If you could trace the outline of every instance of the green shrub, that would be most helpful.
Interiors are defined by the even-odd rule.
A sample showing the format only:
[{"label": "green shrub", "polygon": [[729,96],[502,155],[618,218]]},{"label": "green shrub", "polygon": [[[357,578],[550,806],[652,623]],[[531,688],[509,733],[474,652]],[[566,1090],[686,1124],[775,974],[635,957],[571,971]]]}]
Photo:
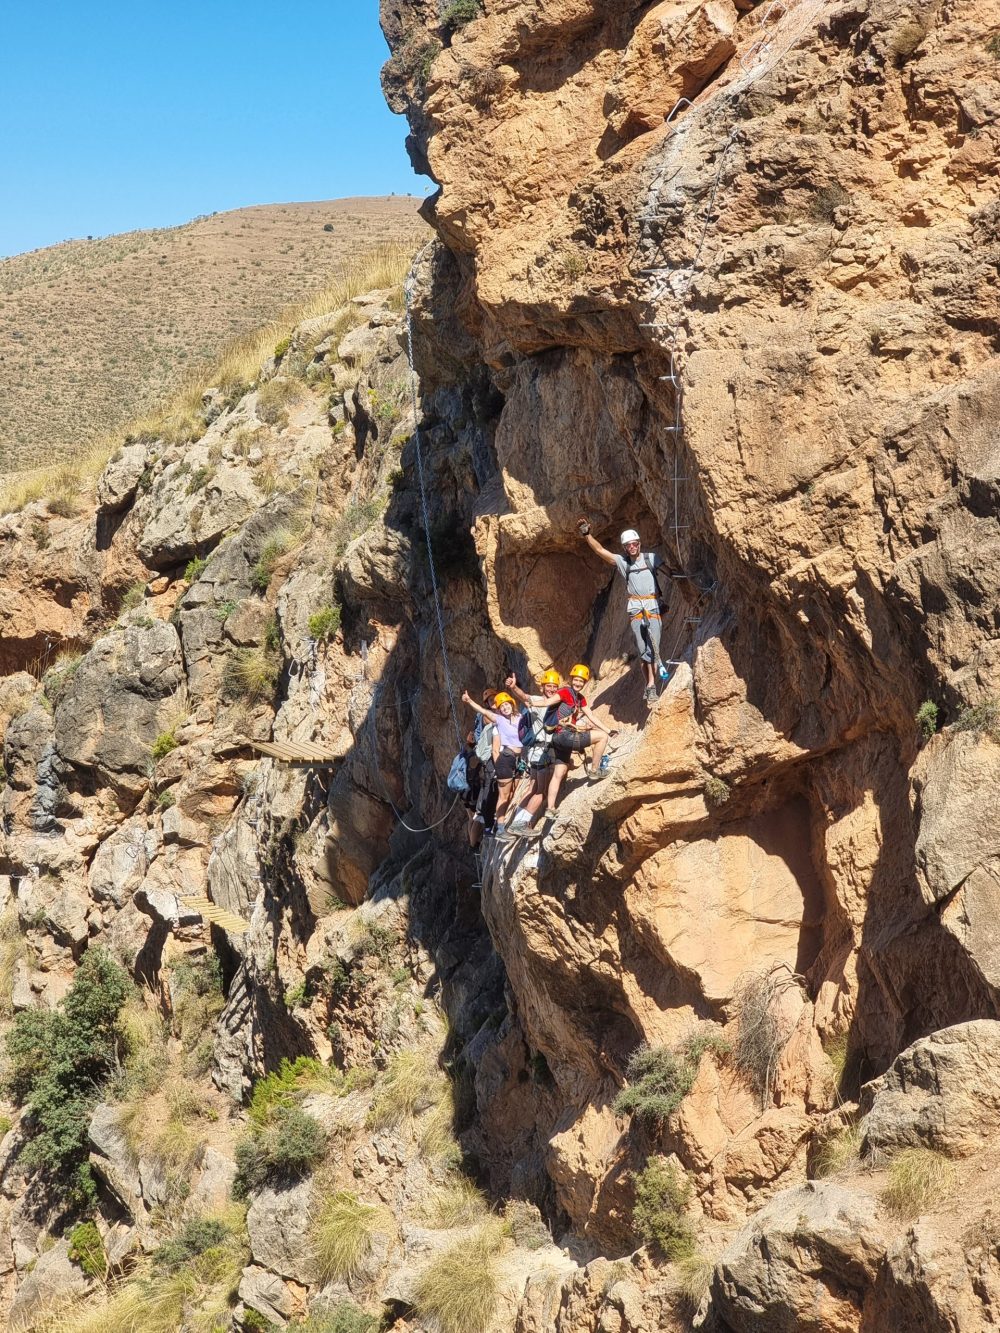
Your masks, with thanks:
[{"label": "green shrub", "polygon": [[300,983],[286,990],[284,997],[285,1006],[289,1011],[308,1004],[311,999],[307,982],[304,978]]},{"label": "green shrub", "polygon": [[340,1301],[337,1305],[325,1313],[312,1315],[303,1322],[293,1320],[287,1327],[290,1333],[375,1333],[383,1326],[379,1319],[366,1313],[350,1301]]},{"label": "green shrub", "polygon": [[977,705],[963,710],[954,724],[954,731],[969,731],[988,735],[1000,743],[1000,700],[991,697]]},{"label": "green shrub", "polygon": [[0,1115],[0,1141],[12,1128],[14,1123],[12,1117],[5,1115]]},{"label": "green shrub", "polygon": [[614,1107],[615,1113],[634,1115],[652,1124],[660,1124],[675,1112],[693,1085],[702,1055],[708,1049],[723,1051],[727,1049],[726,1044],[716,1032],[692,1035],[676,1052],[664,1047],[640,1046],[629,1059],[626,1069],[628,1084],[616,1097]]},{"label": "green shrub", "polygon": [[295,535],[286,529],[279,529],[268,538],[261,551],[261,555],[251,570],[250,581],[252,589],[262,595],[267,592],[275,567],[280,559],[295,543]]},{"label": "green shrub", "polygon": [[995,58],[1000,59],[1000,33],[992,35],[986,42],[985,50]]},{"label": "green shrub", "polygon": [[502,1229],[496,1225],[488,1225],[444,1251],[428,1264],[416,1280],[413,1306],[422,1319],[434,1321],[441,1333],[480,1333],[491,1325],[498,1304],[499,1288],[497,1257],[502,1246]]},{"label": "green shrub", "polygon": [[167,809],[172,807],[176,804],[176,799],[172,790],[168,788],[160,792],[157,797],[157,806],[161,809]]},{"label": "green shrub", "polygon": [[180,1268],[191,1260],[223,1242],[229,1230],[224,1223],[216,1219],[196,1218],[186,1222],[179,1232],[159,1246],[153,1255],[153,1261],[158,1267],[173,1271]]},{"label": "green shrub", "polygon": [[691,1255],[694,1250],[694,1232],[685,1214],[691,1195],[690,1185],[665,1159],[658,1157],[650,1160],[644,1169],[635,1176],[636,1195],[633,1211],[633,1221],[637,1233],[646,1244],[668,1261],[677,1260]]},{"label": "green shrub", "polygon": [[297,1095],[336,1080],[338,1071],[330,1070],[314,1057],[301,1056],[293,1060],[283,1059],[277,1070],[257,1080],[253,1087],[248,1112],[251,1123],[260,1127],[266,1126],[278,1110],[293,1105]]},{"label": "green shrub", "polygon": [[93,1221],[87,1221],[77,1225],[69,1236],[68,1258],[79,1265],[87,1276],[100,1279],[105,1277],[107,1269],[107,1260],[101,1236]]},{"label": "green shrub", "polygon": [[393,949],[397,942],[397,937],[392,930],[375,922],[364,920],[360,925],[360,932],[355,941],[355,953],[357,958],[374,957],[386,968],[391,960]]},{"label": "green shrub", "polygon": [[939,712],[937,705],[928,699],[919,708],[915,716],[915,720],[924,738],[928,740],[935,734],[938,728]]},{"label": "green shrub", "polygon": [[246,1333],[279,1333],[279,1327],[256,1310],[251,1307],[246,1307],[241,1324]]},{"label": "green shrub", "polygon": [[706,803],[714,807],[719,807],[725,804],[729,799],[731,794],[729,785],[723,780],[713,775],[707,778],[703,787]]},{"label": "green shrub", "polygon": [[8,1064],[4,1088],[15,1103],[29,1110],[23,1125],[29,1138],[20,1158],[21,1164],[63,1184],[74,1201],[93,1199],[95,1186],[88,1162],[89,1145],[87,1135],[90,1114],[112,1072],[120,1066],[123,1047],[117,1021],[130,989],[124,970],[104,951],[92,947],[85,953],[67,994],[54,1011],[30,1010],[17,1013],[6,1037]]},{"label": "green shrub", "polygon": [[177,748],[179,743],[173,729],[158,734],[152,745],[150,753],[154,762],[158,761]]},{"label": "green shrub", "polygon": [[213,616],[223,625],[238,607],[239,603],[237,600],[227,599],[216,606],[213,610]]},{"label": "green shrub", "polygon": [[144,600],[146,584],[140,581],[136,581],[130,585],[123,595],[120,607],[120,614],[137,608]]},{"label": "green shrub", "polygon": [[202,465],[195,470],[191,476],[186,489],[188,495],[192,495],[199,490],[204,488],[211,479],[213,475],[213,467],[206,465]]},{"label": "green shrub", "polygon": [[312,1223],[311,1232],[313,1252],[321,1281],[348,1281],[355,1276],[371,1252],[374,1236],[386,1230],[387,1219],[383,1209],[361,1203],[353,1192],[339,1191],[321,1202]]},{"label": "green shrub", "polygon": [[308,629],[310,637],[318,643],[323,643],[332,638],[340,628],[341,620],[341,609],[339,605],[328,605],[311,615],[308,621]]},{"label": "green shrub", "polygon": [[235,1198],[244,1198],[267,1185],[278,1185],[300,1179],[311,1171],[324,1157],[326,1146],[326,1138],[323,1130],[315,1119],[293,1104],[276,1108],[266,1126],[253,1128],[236,1146],[237,1174],[232,1188]]},{"label": "green shrub", "polygon": [[194,557],[187,563],[184,574],[184,578],[189,584],[197,581],[207,564],[207,559],[200,557]]},{"label": "green shrub", "polygon": [[479,0],[452,0],[443,10],[441,16],[441,23],[446,29],[457,30],[479,17],[482,11]]},{"label": "green shrub", "polygon": [[276,360],[280,360],[288,350],[291,344],[291,335],[283,337],[275,346],[273,355]]}]

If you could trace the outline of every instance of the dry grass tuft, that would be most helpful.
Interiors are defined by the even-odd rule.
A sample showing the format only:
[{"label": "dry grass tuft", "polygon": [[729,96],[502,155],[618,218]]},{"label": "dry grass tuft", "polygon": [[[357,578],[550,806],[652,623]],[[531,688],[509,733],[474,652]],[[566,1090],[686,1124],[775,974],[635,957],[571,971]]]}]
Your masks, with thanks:
[{"label": "dry grass tuft", "polygon": [[778,1062],[790,1035],[779,1021],[777,1010],[781,995],[790,988],[801,984],[801,979],[784,964],[777,964],[764,971],[753,971],[740,978],[734,997],[734,1006],[737,1028],[732,1054],[734,1066],[756,1093],[763,1109],[769,1100]]},{"label": "dry grass tuft", "polygon": [[421,1050],[403,1050],[393,1057],[386,1072],[378,1082],[366,1122],[367,1126],[374,1129],[390,1128],[443,1104],[451,1091],[448,1079],[428,1052]]},{"label": "dry grass tuft", "polygon": [[860,1154],[863,1138],[863,1134],[860,1125],[844,1125],[825,1139],[816,1154],[814,1166],[814,1175],[819,1178],[837,1174],[857,1164]]},{"label": "dry grass tuft", "polygon": [[430,1227],[443,1230],[463,1226],[468,1226],[483,1220],[489,1214],[489,1206],[480,1189],[468,1178],[456,1175],[437,1189],[424,1211],[424,1217]]},{"label": "dry grass tuft", "polygon": [[429,1264],[417,1279],[413,1306],[422,1319],[433,1321],[441,1333],[481,1333],[489,1327],[497,1308],[499,1292],[497,1259],[503,1245],[503,1228],[498,1222],[486,1226],[447,1249]]},{"label": "dry grass tuft", "polygon": [[887,1182],[880,1197],[889,1212],[900,1219],[909,1220],[941,1204],[952,1186],[954,1179],[954,1168],[951,1162],[940,1153],[924,1148],[909,1148],[900,1152],[889,1165]]},{"label": "dry grass tuft", "polygon": [[338,1191],[320,1203],[312,1220],[311,1235],[313,1251],[321,1281],[348,1281],[356,1275],[371,1254],[374,1238],[390,1231],[390,1220],[384,1209],[362,1203],[352,1192]]},{"label": "dry grass tuft", "polygon": [[12,900],[0,916],[0,1019],[9,1021],[13,1016],[12,994],[16,964],[24,956],[28,947],[25,939],[21,932],[16,904]]},{"label": "dry grass tuft", "polygon": [[678,1302],[684,1314],[691,1318],[696,1314],[709,1290],[716,1262],[702,1253],[696,1252],[679,1259],[676,1266]]}]

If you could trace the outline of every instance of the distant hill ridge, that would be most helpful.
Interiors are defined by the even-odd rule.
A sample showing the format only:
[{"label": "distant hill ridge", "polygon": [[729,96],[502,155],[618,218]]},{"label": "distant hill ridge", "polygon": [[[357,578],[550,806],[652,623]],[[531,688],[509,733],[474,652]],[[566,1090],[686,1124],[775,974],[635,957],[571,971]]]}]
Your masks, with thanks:
[{"label": "distant hill ridge", "polygon": [[0,474],[73,457],[93,441],[149,411],[175,392],[192,372],[214,360],[224,342],[268,322],[282,307],[308,299],[364,251],[394,243],[417,245],[429,232],[417,214],[419,200],[408,195],[258,206],[203,216],[180,227],[133,232],[90,240],[76,240],[0,260]]}]

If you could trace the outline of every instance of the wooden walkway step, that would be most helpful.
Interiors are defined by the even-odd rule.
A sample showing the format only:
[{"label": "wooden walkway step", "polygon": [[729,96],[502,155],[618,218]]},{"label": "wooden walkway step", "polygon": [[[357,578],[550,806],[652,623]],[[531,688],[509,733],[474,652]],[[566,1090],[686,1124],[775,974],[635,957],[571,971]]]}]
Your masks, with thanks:
[{"label": "wooden walkway step", "polygon": [[204,896],[183,894],[179,898],[185,905],[208,921],[233,934],[242,934],[248,931],[250,923],[241,917],[220,907]]},{"label": "wooden walkway step", "polygon": [[334,752],[328,744],[305,741],[283,741],[263,742],[253,741],[251,746],[264,756],[292,766],[331,767],[341,761],[343,755]]}]

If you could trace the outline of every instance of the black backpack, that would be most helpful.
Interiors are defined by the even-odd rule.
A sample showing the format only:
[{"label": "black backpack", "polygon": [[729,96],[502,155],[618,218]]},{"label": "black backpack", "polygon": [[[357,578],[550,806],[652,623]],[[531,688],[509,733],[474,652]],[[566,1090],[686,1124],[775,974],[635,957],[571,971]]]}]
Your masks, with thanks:
[{"label": "black backpack", "polygon": [[535,731],[535,717],[530,711],[525,710],[520,713],[518,723],[518,735],[520,743],[524,748],[528,748],[535,744],[537,739]]}]

